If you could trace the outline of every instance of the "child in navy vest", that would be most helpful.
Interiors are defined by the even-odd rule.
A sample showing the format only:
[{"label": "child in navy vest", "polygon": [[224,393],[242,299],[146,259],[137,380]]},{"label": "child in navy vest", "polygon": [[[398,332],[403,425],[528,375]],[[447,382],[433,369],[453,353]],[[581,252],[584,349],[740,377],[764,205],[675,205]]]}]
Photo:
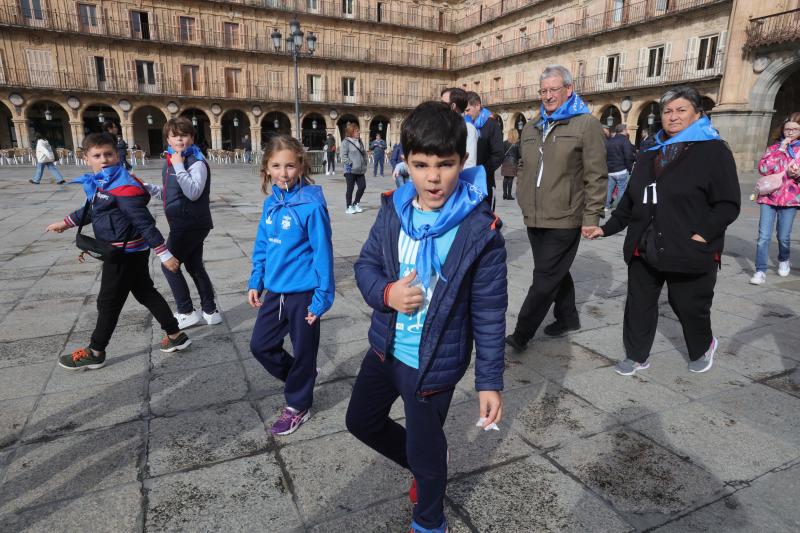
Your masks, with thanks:
[{"label": "child in navy vest", "polygon": [[[333,305],[334,293],[333,257],[329,214],[321,187],[315,186],[308,176],[310,169],[304,147],[295,139],[285,135],[272,136],[265,148],[261,172],[263,192],[270,195],[265,200],[252,256],[252,270],[249,282],[248,301],[251,307],[259,309],[250,344],[252,354],[271,375],[283,381],[286,406],[278,419],[271,427],[271,434],[288,435],[309,419],[317,370],[316,363],[320,337],[320,318]],[[288,334],[292,342],[293,357],[283,347],[284,337]],[[266,292],[262,303],[260,296]]]},{"label": "child in navy vest", "polygon": [[[166,269],[179,270],[179,263],[170,252],[147,207],[150,197],[143,184],[122,166],[116,148],[116,141],[106,133],[93,133],[85,138],[82,147],[90,172],[70,182],[82,184],[87,198],[87,203],[62,221],[48,225],[47,231],[60,233],[69,228],[82,225],[90,220],[95,238],[125,251],[120,260],[103,262],[100,289],[97,298],[98,317],[89,345],[59,358],[59,366],[67,370],[101,369],[105,364],[106,350],[129,292],[153,314],[166,334],[161,343],[161,350],[167,352],[186,349],[191,343],[186,334],[182,332],[166,301],[156,289],[149,273],[149,249],[153,249]],[[78,260],[84,262],[84,253],[80,253]]]},{"label": "child in navy vest", "polygon": [[[162,173],[162,186],[145,184],[152,195],[163,200],[164,210],[170,229],[167,245],[176,258],[182,263],[193,280],[200,296],[203,320],[209,325],[220,324],[222,319],[215,302],[213,286],[203,264],[203,251],[204,241],[213,227],[209,203],[211,175],[209,166],[199,148],[194,144],[195,130],[190,120],[184,116],[168,120],[163,131],[169,147]],[[201,314],[194,309],[188,285],[181,271],[172,272],[167,269],[162,269],[174,296],[177,308],[175,316],[183,329],[201,322]]]}]

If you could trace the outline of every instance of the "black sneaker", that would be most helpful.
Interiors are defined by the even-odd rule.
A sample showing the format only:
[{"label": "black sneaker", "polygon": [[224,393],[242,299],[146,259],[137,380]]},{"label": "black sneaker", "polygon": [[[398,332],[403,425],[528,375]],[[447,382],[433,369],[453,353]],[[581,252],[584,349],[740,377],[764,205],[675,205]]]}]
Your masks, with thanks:
[{"label": "black sneaker", "polygon": [[58,185],[62,185],[66,183],[66,181],[64,180],[60,180],[62,181],[57,181],[56,184]]},{"label": "black sneaker", "polygon": [[571,321],[555,321],[544,328],[544,333],[549,336],[559,336],[571,331],[579,330],[581,327],[579,320]]},{"label": "black sneaker", "polygon": [[517,341],[512,333],[505,338],[505,343],[513,348],[515,351],[520,352],[524,351],[527,343],[521,343]]},{"label": "black sneaker", "polygon": [[93,370],[102,368],[105,364],[106,355],[104,351],[100,354],[95,354],[92,349],[87,347],[76,350],[69,355],[64,355],[59,358],[59,366],[67,370],[81,370],[86,369]]},{"label": "black sneaker", "polygon": [[167,335],[160,341],[160,349],[162,352],[171,353],[177,351],[181,351],[189,347],[192,342],[184,332],[181,332],[174,340]]},{"label": "black sneaker", "polygon": [[39,183],[41,182],[37,182],[32,179],[28,179],[29,183],[37,185],[41,184]]}]

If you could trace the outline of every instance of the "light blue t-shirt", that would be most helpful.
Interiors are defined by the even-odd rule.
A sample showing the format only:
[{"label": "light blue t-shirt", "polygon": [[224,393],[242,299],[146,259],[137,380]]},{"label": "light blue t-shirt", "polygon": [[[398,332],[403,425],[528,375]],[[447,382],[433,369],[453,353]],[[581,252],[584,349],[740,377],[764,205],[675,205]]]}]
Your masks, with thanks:
[{"label": "light blue t-shirt", "polygon": [[[422,329],[438,277],[434,272],[431,278],[431,284],[425,295],[425,301],[415,314],[410,315],[403,313],[398,313],[393,348],[393,353],[396,359],[413,368],[419,368],[419,349]],[[420,242],[411,238],[401,228],[398,243],[398,254],[400,266],[400,277],[404,277],[414,269]],[[456,226],[442,236],[434,239],[437,254],[442,265],[443,265],[454,240],[459,226]],[[425,224],[433,225],[439,215],[439,211],[423,211],[415,207],[413,214],[413,224],[416,229]],[[413,284],[420,284],[417,278]]]}]

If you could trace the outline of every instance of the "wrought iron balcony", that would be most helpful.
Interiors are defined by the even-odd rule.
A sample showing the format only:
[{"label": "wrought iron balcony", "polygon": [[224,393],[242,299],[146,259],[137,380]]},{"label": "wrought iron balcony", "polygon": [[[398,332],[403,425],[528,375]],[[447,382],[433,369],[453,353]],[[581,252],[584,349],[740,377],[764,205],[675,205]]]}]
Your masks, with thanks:
[{"label": "wrought iron balcony", "polygon": [[747,38],[745,46],[748,50],[760,47],[790,43],[800,41],[800,8],[767,16],[751,19],[746,30]]},{"label": "wrought iron balcony", "polygon": [[[697,57],[663,64],[660,75],[652,75],[652,70],[648,66],[617,71],[615,76],[604,73],[576,78],[574,85],[576,91],[581,95],[589,95],[632,90],[650,87],[663,87],[684,82],[710,80],[721,76],[724,68],[724,53],[716,54],[712,67],[703,68],[707,66],[700,63]],[[528,104],[540,101],[538,93],[540,85],[536,84],[489,92],[481,97],[485,105],[524,103]]]},{"label": "wrought iron balcony", "polygon": [[[141,79],[136,76],[114,75],[99,76],[92,74],[54,70],[0,69],[0,87],[30,90],[57,91],[114,94],[131,96],[146,95],[170,98],[184,98],[245,101],[262,104],[273,103],[290,104],[294,102],[294,88],[255,83],[242,83],[238,80],[195,82],[179,78],[157,77],[153,80]],[[437,95],[422,96],[384,92],[354,93],[346,94],[338,90],[310,89],[300,86],[300,102],[342,106],[365,106],[410,109],[424,100],[433,98]]]},{"label": "wrought iron balcony", "polygon": [[624,29],[629,29],[631,25],[644,23],[707,6],[722,3],[730,0],[646,0],[617,9],[613,9],[581,20],[558,25],[536,32],[524,35],[451,58],[451,69],[458,70],[503,59],[513,56],[608,32]]}]

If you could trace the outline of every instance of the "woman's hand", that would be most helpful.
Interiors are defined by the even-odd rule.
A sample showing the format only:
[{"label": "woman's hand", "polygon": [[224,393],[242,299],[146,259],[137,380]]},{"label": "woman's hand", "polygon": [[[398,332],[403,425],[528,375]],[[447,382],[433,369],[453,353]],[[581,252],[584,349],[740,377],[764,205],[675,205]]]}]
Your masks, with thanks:
[{"label": "woman's hand", "polygon": [[792,178],[797,179],[800,175],[800,164],[794,160],[787,165],[787,175]]},{"label": "woman's hand", "polygon": [[604,236],[604,232],[601,227],[595,226],[584,226],[581,230],[582,235],[584,238],[592,240]]},{"label": "woman's hand", "polygon": [[691,239],[695,241],[703,243],[707,243],[706,239],[701,236],[700,235],[695,233],[696,234],[692,234]]},{"label": "woman's hand", "polygon": [[256,290],[251,288],[248,292],[248,302],[251,307],[256,309],[261,307],[262,303],[260,299],[261,295],[261,291]]}]

